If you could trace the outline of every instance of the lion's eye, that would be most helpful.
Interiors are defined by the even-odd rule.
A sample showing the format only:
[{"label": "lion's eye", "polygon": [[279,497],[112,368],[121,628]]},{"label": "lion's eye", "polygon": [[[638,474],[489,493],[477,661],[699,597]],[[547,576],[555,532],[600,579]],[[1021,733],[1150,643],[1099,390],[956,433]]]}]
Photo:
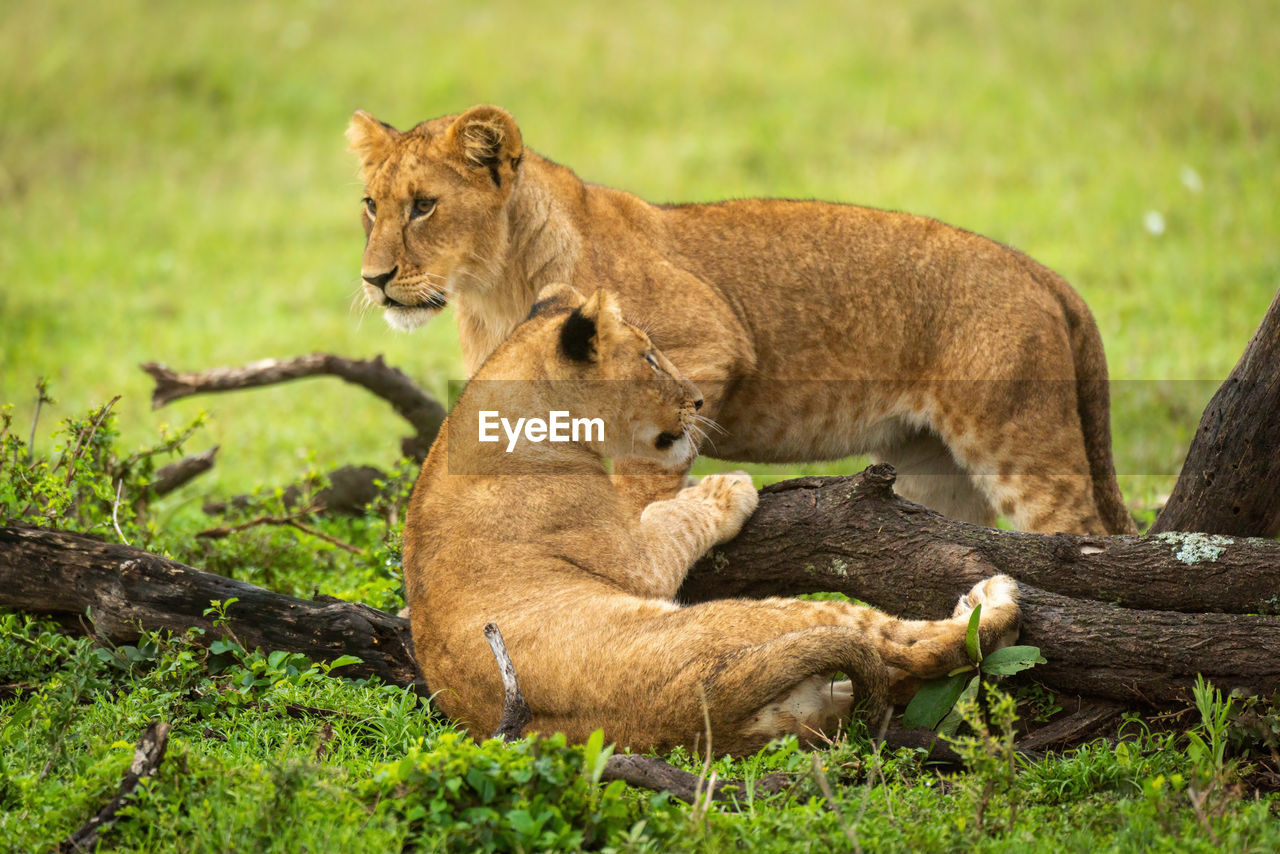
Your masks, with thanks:
[{"label": "lion's eye", "polygon": [[645,353],[643,357],[648,363],[655,371],[660,371],[659,365],[653,355],[649,353]]},{"label": "lion's eye", "polygon": [[416,218],[428,215],[435,209],[436,203],[436,199],[422,198],[414,200],[411,216]]},{"label": "lion's eye", "polygon": [[371,198],[367,197],[363,199],[366,212],[371,219],[376,218],[377,208],[376,202]]}]

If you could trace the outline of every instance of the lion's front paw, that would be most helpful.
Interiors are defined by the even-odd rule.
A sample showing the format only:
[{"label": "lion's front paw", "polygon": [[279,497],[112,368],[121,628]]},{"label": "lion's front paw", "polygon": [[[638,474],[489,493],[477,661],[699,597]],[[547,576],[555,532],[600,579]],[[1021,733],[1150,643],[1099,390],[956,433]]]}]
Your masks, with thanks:
[{"label": "lion's front paw", "polygon": [[1017,603],[1017,583],[1008,575],[996,575],[977,584],[966,594],[960,598],[953,612],[953,616],[963,616],[971,612],[976,605],[983,604],[992,607]]},{"label": "lion's front paw", "polygon": [[997,575],[978,583],[965,595],[960,598],[953,612],[953,618],[963,618],[970,614],[977,605],[982,604],[981,627],[984,651],[988,652],[1015,643],[1018,633],[1018,584],[1008,575]]},{"label": "lion's front paw", "polygon": [[718,539],[722,542],[735,536],[758,505],[758,494],[749,475],[744,472],[734,472],[708,475],[690,490],[702,500],[712,504],[722,515],[723,525]]},{"label": "lion's front paw", "polygon": [[758,502],[758,495],[750,475],[740,471],[712,474],[704,477],[694,489],[701,493],[701,497],[727,510],[741,515],[743,521],[754,511]]}]

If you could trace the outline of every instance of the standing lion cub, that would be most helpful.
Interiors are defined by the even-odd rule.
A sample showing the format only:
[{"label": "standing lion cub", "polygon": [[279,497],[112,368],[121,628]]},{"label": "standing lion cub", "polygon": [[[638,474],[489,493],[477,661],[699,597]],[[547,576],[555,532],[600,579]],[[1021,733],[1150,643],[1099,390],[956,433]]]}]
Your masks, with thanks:
[{"label": "standing lion cub", "polygon": [[[966,613],[982,602],[980,636],[987,649],[1007,641],[1017,629],[1016,584],[1002,575],[984,581],[962,599],[952,619],[902,622],[860,605],[787,599],[721,600],[682,608],[672,600],[689,567],[709,548],[734,536],[756,505],[757,496],[746,474],[713,475],[636,515],[607,473],[605,459],[644,459],[672,469],[687,465],[695,450],[689,431],[703,398],[638,328],[624,321],[611,294],[598,289],[588,301],[567,285],[544,289],[528,320],[491,354],[455,403],[423,466],[406,514],[404,568],[416,656],[437,706],[480,738],[494,732],[504,694],[482,627],[495,621],[503,633],[533,717],[530,729],[583,741],[597,728],[622,748],[663,751],[704,738],[704,703],[716,752],[744,753],[790,732],[807,741],[835,731],[857,701],[880,705],[886,694],[965,663]],[[538,419],[543,428],[511,429]],[[832,684],[836,671],[852,678]]]},{"label": "standing lion cub", "polygon": [[[1100,335],[1086,305],[1062,278],[1019,252],[935,220],[860,207],[807,201],[743,200],[711,204],[653,205],[624,192],[582,182],[573,172],[526,149],[514,119],[498,107],[481,106],[400,132],[358,111],[347,131],[366,185],[361,218],[368,238],[362,265],[365,294],[395,328],[410,330],[454,303],[467,372],[471,375],[526,316],[541,286],[565,281],[588,295],[603,286],[614,291],[624,311],[706,395],[704,414],[720,424],[701,450],[721,459],[778,463],[829,460],[865,452],[896,465],[900,492],[955,518],[991,525],[1000,512],[1022,530],[1100,533],[1134,531],[1116,481],[1111,454],[1107,373]],[[653,498],[672,495],[684,478],[651,462],[629,461],[615,468],[620,481],[637,513]]]}]

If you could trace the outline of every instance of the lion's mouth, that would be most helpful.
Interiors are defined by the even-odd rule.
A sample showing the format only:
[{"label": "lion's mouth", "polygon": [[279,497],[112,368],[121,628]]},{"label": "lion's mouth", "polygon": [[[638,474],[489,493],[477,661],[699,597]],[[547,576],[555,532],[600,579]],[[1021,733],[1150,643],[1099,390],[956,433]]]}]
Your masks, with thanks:
[{"label": "lion's mouth", "polygon": [[400,302],[388,296],[385,299],[384,308],[391,309],[399,308],[406,309],[421,308],[437,310],[445,308],[447,304],[447,297],[442,293],[433,293],[422,302],[415,304],[408,304]]}]

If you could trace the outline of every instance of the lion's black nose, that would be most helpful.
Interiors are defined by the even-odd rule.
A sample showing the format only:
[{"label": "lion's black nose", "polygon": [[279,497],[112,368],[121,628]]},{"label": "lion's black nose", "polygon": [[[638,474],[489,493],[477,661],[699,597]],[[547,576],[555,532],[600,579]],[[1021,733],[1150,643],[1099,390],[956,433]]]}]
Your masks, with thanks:
[{"label": "lion's black nose", "polygon": [[694,406],[695,410],[700,410],[704,404],[704,400],[702,398],[698,398],[698,399],[694,401]]},{"label": "lion's black nose", "polygon": [[382,290],[385,290],[386,285],[394,278],[399,268],[394,266],[391,270],[385,273],[373,275],[366,275],[362,273],[362,277],[364,281]]}]

